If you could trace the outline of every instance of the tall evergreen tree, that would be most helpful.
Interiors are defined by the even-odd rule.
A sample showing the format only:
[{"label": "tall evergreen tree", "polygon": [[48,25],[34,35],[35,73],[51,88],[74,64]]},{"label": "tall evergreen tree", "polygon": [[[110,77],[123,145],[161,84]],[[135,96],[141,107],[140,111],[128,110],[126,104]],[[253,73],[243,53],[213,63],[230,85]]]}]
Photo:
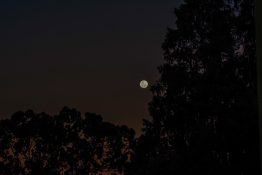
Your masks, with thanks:
[{"label": "tall evergreen tree", "polygon": [[204,174],[258,174],[258,136],[256,93],[255,39],[254,16],[254,0],[197,0],[186,0],[175,12],[177,18],[175,29],[168,29],[165,40],[162,46],[164,53],[164,63],[158,69],[161,76],[159,80],[151,89],[154,96],[149,105],[149,110],[152,117],[150,121],[144,119],[144,133],[140,139],[131,173],[138,174],[180,174],[186,175],[199,173]]}]

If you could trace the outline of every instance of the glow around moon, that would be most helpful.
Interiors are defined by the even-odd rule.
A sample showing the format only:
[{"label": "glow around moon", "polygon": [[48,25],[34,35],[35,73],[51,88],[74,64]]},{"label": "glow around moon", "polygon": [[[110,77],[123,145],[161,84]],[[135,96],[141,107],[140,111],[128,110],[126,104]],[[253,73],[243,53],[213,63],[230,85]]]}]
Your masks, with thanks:
[{"label": "glow around moon", "polygon": [[143,88],[147,88],[148,86],[148,82],[146,80],[142,80],[141,82],[140,80],[140,87]]}]

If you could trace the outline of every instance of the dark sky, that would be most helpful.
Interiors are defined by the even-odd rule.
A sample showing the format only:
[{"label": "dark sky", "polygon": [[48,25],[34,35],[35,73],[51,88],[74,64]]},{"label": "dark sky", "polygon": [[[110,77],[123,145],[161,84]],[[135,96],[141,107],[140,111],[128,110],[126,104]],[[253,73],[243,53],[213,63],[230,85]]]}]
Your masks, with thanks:
[{"label": "dark sky", "polygon": [[142,0],[109,1],[103,0],[68,1],[42,0],[33,1],[13,0],[0,0],[0,113],[0,117],[4,118],[19,110],[32,109],[37,112],[46,112],[50,114],[58,113],[64,106],[74,107],[82,112],[92,112],[103,115],[104,120],[121,124],[125,124],[136,129],[142,126],[141,118],[148,118],[147,104],[151,99],[150,89],[140,89],[139,80],[146,79],[151,84],[157,80],[158,76],[157,67],[162,61],[162,53],[161,46],[168,26],[173,28],[175,20],[173,9],[179,4],[179,0],[160,0],[156,1]]}]

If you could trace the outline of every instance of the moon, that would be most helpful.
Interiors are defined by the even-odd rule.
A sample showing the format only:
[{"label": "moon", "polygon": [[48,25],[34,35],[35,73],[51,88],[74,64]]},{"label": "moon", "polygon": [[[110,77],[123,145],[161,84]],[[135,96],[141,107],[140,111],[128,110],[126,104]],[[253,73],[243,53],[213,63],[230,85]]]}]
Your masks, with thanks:
[{"label": "moon", "polygon": [[142,80],[141,82],[140,80],[140,87],[144,89],[148,87],[148,82],[146,80]]}]

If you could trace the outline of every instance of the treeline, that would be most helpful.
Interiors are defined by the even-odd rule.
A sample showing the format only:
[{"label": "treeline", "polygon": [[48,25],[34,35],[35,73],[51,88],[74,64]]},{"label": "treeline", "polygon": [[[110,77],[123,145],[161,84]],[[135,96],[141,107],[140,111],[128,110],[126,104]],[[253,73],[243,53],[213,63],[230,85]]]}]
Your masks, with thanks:
[{"label": "treeline", "polygon": [[0,174],[3,175],[35,174],[39,175],[56,174],[98,174],[103,172],[122,173],[125,167],[130,163],[133,153],[133,149],[135,142],[135,131],[125,126],[117,126],[111,123],[103,121],[101,116],[91,113],[87,113],[83,116],[75,109],[64,107],[58,115],[51,116],[45,113],[35,114],[32,110],[16,112],[11,118],[0,121]]}]

